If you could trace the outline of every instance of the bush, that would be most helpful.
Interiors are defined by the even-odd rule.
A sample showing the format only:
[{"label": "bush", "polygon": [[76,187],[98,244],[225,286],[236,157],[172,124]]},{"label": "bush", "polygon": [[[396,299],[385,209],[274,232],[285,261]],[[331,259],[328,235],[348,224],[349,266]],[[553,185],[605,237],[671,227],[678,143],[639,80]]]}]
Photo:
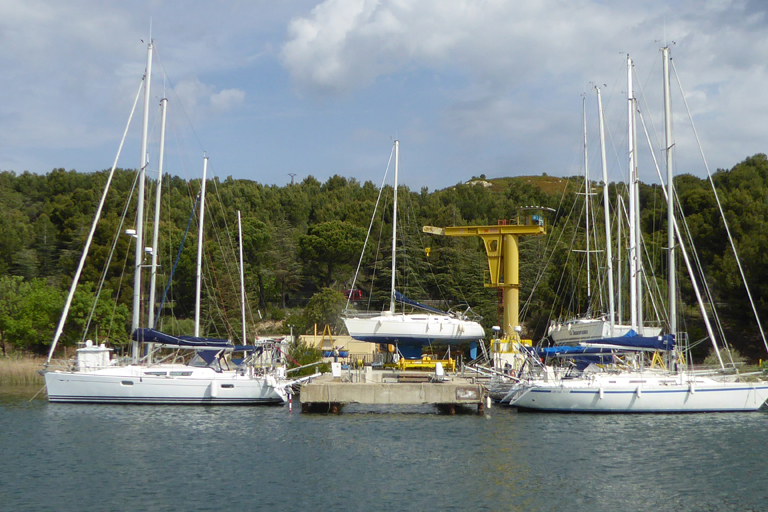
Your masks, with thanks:
[{"label": "bush", "polygon": [[[294,368],[317,362],[322,360],[322,351],[318,348],[314,347],[297,337],[296,337],[290,345],[288,351],[289,361],[288,368]],[[327,363],[313,367],[305,368],[296,372],[292,372],[291,376],[313,375],[317,369],[322,372],[330,371]]]},{"label": "bush", "polygon": [[[720,348],[720,355],[723,362],[726,366],[730,365],[731,358],[735,364],[745,363],[747,362],[746,357],[742,355],[736,350],[731,347],[730,352],[731,356],[729,358],[727,349]],[[709,366],[719,366],[720,364],[714,350],[712,347],[704,360],[703,364]]]},{"label": "bush", "polygon": [[285,319],[286,318],[286,314],[284,310],[279,308],[274,308],[276,309],[271,310],[270,315],[271,319],[277,322],[279,322]]}]

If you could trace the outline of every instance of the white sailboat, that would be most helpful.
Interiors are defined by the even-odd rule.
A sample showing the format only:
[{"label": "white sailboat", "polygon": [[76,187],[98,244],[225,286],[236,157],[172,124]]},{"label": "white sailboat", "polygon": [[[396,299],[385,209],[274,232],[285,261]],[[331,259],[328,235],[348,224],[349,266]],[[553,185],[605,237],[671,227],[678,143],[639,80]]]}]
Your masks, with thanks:
[{"label": "white sailboat", "polygon": [[[666,362],[655,357],[649,368],[645,368],[643,351],[626,349],[621,354],[612,344],[615,338],[606,344],[598,340],[580,349],[594,355],[602,354],[615,362],[622,361],[622,366],[610,364],[599,367],[591,364],[583,372],[574,374],[571,367],[541,365],[536,357],[530,359],[530,372],[515,385],[503,400],[518,409],[544,411],[610,413],[751,411],[759,409],[768,399],[768,382],[761,381],[756,375],[748,376],[734,372],[714,371],[693,371],[680,360],[680,370],[673,342],[665,348]],[[679,248],[691,276],[691,280],[710,339],[723,367],[715,336],[709,321],[674,214],[675,199],[672,169],[671,113],[669,83],[669,47],[662,49],[663,57],[665,122],[665,145],[667,169],[668,230],[669,270],[670,337],[679,335],[676,327],[675,247]],[[631,61],[628,56],[630,90],[630,131],[635,109],[631,92]],[[635,309],[632,313],[634,322],[640,312]],[[645,350],[660,353],[649,347]]]},{"label": "white sailboat", "polygon": [[616,413],[637,412],[717,412],[756,411],[768,398],[768,382],[740,382],[692,372],[636,371],[606,372],[589,373],[579,378],[568,378],[548,365],[546,376],[535,381],[523,381],[515,385],[503,401],[521,410],[568,412]]},{"label": "white sailboat", "polygon": [[[575,345],[593,340],[626,336],[655,337],[661,335],[661,327],[643,324],[642,317],[632,316],[633,324],[622,324],[620,317],[617,322],[614,289],[611,223],[609,204],[607,163],[605,145],[605,132],[601,92],[599,87],[595,87],[597,94],[603,188],[606,266],[605,272],[607,285],[608,311],[595,317],[590,312],[586,316],[555,320],[550,323],[547,334],[556,345]],[[586,260],[588,297],[591,297],[590,260],[590,237],[589,228],[590,210],[589,205],[590,199],[587,142],[586,97],[584,97],[583,117],[585,190],[586,224]],[[641,260],[633,255],[639,252],[634,249],[641,238],[634,233],[638,228],[634,218],[634,208],[630,210],[630,235],[635,274],[641,273]],[[634,134],[630,124],[629,140],[630,168],[635,170],[634,143]],[[642,288],[638,286],[639,280],[633,278],[630,292],[632,304],[637,304],[638,300],[637,296]],[[634,207],[636,190],[636,177],[630,177],[630,202]],[[630,83],[629,96],[633,96]],[[637,307],[633,305],[633,311],[637,311]]]},{"label": "white sailboat", "polygon": [[[257,404],[284,403],[287,399],[288,387],[294,382],[286,379],[283,368],[263,368],[255,365],[256,354],[265,347],[237,346],[227,340],[200,338],[199,331],[202,241],[206,176],[208,158],[204,159],[200,201],[195,322],[195,337],[165,335],[155,329],[140,329],[141,286],[141,269],[144,255],[143,234],[144,178],[147,165],[147,137],[153,43],[149,41],[146,73],[143,79],[144,101],[141,165],[139,170],[134,282],[132,334],[133,341],[131,362],[126,364],[112,357],[112,349],[103,344],[96,345],[88,339],[77,351],[74,364],[67,362],[59,367],[52,364],[52,358],[63,329],[79,279],[123,145],[122,141],[102,195],[45,364],[44,374],[49,402],[156,404]],[[188,364],[157,363],[153,361],[153,347],[195,352]],[[152,256],[152,278],[150,295],[149,322],[153,326],[154,291],[157,262],[157,210]],[[240,350],[247,355],[241,364],[231,368],[224,355]],[[162,100],[163,118],[157,202],[159,206],[159,190],[162,173],[162,156],[165,128],[165,111],[167,100]],[[140,87],[123,138],[124,142],[140,93]],[[150,345],[146,357],[139,357],[142,343]]]},{"label": "white sailboat", "polygon": [[[461,314],[451,314],[420,304],[401,295],[395,288],[396,262],[397,196],[399,161],[399,141],[395,140],[394,145],[395,156],[394,181],[392,257],[390,300],[389,310],[371,313],[367,313],[347,310],[343,319],[350,336],[354,339],[367,342],[396,345],[405,358],[421,358],[421,347],[433,344],[454,344],[484,339],[485,333],[481,325]],[[396,302],[404,303],[422,310],[423,313],[396,312]]]}]

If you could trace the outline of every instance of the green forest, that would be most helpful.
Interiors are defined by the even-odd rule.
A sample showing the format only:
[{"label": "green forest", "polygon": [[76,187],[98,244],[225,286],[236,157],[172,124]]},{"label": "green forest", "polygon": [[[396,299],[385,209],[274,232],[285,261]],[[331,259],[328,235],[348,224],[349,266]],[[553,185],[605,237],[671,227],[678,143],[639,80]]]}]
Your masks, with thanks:
[{"label": "green forest", "polygon": [[[375,184],[335,175],[323,183],[311,176],[293,184],[278,187],[245,180],[215,178],[207,182],[204,251],[203,335],[241,339],[237,214],[241,211],[249,333],[311,333],[314,325],[330,324],[335,334],[346,334],[339,319],[369,232],[355,288],[363,292],[355,307],[377,309],[388,302],[391,273],[391,186],[383,189],[376,219],[371,220],[380,190]],[[517,217],[520,206],[547,206],[547,236],[520,238],[520,274],[523,335],[538,341],[545,333],[550,319],[591,312],[599,315],[606,298],[597,291],[588,299],[584,253],[573,252],[585,246],[584,180],[546,176],[487,179],[481,176],[442,190],[399,188],[397,288],[411,298],[447,309],[467,304],[482,317],[485,329],[499,324],[499,290],[483,286],[488,263],[480,239],[437,237],[422,233],[422,226],[486,225]],[[48,349],[109,172],[84,173],[56,169],[47,174],[0,172],[0,337],[3,352],[45,353]],[[87,338],[122,346],[128,344],[133,290],[134,239],[124,233],[136,227],[135,171],[117,169],[61,340],[68,347]],[[738,351],[755,361],[766,355],[709,181],[688,174],[676,178],[678,197],[728,341]],[[194,305],[197,216],[192,211],[201,183],[166,175],[162,184],[157,303],[168,283],[168,296],[157,327],[169,333],[191,334]],[[761,319],[768,311],[768,158],[759,153],[727,170],[717,170],[713,178]],[[645,265],[649,283],[663,294],[666,259],[666,206],[660,186],[641,184],[641,222],[646,251]],[[683,324],[693,341],[705,337],[689,280],[680,265]],[[593,182],[595,198],[590,211],[592,243],[603,245],[601,183]],[[600,290],[599,272],[601,253],[594,253],[591,288]],[[617,196],[625,193],[623,183],[609,186],[613,214]],[[145,245],[151,245],[152,214],[145,219]],[[157,183],[147,181],[149,206]],[[168,279],[178,253],[178,265],[169,284]],[[702,344],[698,356],[705,357],[707,344]],[[182,252],[178,251],[189,225]]]}]

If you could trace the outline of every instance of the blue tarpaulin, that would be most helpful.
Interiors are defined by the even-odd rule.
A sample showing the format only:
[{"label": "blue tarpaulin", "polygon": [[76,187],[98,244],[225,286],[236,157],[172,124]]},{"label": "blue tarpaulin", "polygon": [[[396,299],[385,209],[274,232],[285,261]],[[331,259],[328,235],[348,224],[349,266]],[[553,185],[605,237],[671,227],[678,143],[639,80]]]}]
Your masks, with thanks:
[{"label": "blue tarpaulin", "polygon": [[669,334],[661,336],[651,337],[646,337],[638,336],[635,331],[631,330],[628,333],[620,337],[594,339],[580,342],[578,346],[559,346],[535,349],[539,356],[574,355],[578,355],[587,354],[592,355],[605,354],[609,353],[613,350],[673,350],[675,346],[675,340],[674,335]]},{"label": "blue tarpaulin", "polygon": [[673,350],[675,346],[675,337],[671,334],[653,337],[648,337],[638,336],[633,330],[626,335],[619,337],[597,339],[580,342],[580,345],[588,347],[592,345],[631,349]]},{"label": "blue tarpaulin", "polygon": [[591,355],[596,354],[610,354],[611,349],[606,348],[571,346],[554,346],[556,347],[536,348],[533,350],[540,356],[545,356],[550,357],[558,355],[582,355],[587,354]]}]

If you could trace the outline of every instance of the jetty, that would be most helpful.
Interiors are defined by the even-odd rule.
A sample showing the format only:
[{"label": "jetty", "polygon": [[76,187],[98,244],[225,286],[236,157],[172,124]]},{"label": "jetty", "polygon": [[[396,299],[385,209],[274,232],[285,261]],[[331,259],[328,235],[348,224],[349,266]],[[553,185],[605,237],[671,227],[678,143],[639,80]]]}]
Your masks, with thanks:
[{"label": "jetty", "polygon": [[339,413],[346,404],[364,404],[381,406],[398,405],[435,405],[442,413],[455,414],[458,408],[476,408],[478,413],[483,413],[487,394],[486,388],[473,377],[464,377],[452,374],[445,374],[439,369],[435,372],[402,371],[385,369],[375,370],[369,366],[359,369],[340,370],[337,366],[331,374],[325,374],[301,385],[300,399],[303,412]]}]

